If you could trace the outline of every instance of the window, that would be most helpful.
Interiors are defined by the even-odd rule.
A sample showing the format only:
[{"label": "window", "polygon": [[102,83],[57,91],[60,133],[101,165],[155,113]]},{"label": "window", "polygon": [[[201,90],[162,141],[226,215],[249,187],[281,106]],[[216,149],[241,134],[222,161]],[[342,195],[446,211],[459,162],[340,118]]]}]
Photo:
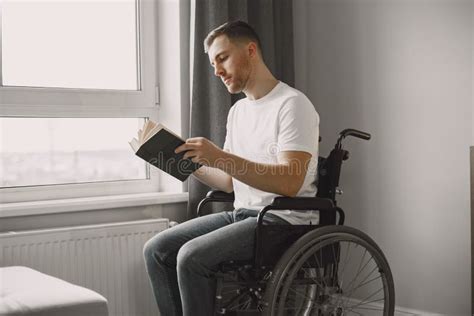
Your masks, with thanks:
[{"label": "window", "polygon": [[12,187],[97,182],[147,179],[146,165],[142,160],[137,159],[124,140],[130,138],[144,123],[143,119],[123,118],[0,118],[1,135],[3,135],[0,150],[0,186],[4,188]]},{"label": "window", "polygon": [[158,109],[155,98],[156,80],[154,34],[154,2],[142,0],[1,0],[0,56],[0,202],[14,202],[105,195],[159,191],[159,172],[148,166],[134,155],[128,143],[147,117],[157,121]]},{"label": "window", "polygon": [[88,0],[34,1],[9,0],[3,2],[2,55],[3,86],[48,87],[97,89],[138,90],[138,78],[137,33],[136,4],[134,0],[92,1]]}]

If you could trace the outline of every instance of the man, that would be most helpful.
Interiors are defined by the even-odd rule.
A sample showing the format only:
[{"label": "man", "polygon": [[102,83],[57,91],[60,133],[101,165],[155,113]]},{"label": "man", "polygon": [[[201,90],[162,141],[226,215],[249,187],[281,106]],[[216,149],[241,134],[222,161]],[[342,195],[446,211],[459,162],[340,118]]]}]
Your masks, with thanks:
[{"label": "man", "polygon": [[[177,148],[176,152],[186,151],[184,157],[204,165],[192,174],[206,184],[216,189],[235,193],[234,211],[208,215],[185,222],[160,233],[146,243],[144,253],[148,272],[159,308],[162,315],[208,316],[213,314],[215,284],[214,275],[220,262],[251,259],[253,254],[254,234],[258,210],[270,203],[275,196],[312,196],[316,194],[315,180],[318,154],[319,117],[312,104],[301,92],[277,80],[271,73],[263,61],[260,41],[254,30],[246,22],[237,21],[227,23],[210,32],[204,43],[211,65],[230,93],[244,93],[246,98],[238,101],[229,111],[224,149],[220,148],[207,139],[200,137],[187,139],[185,144]],[[276,211],[266,216],[266,224],[318,222],[318,212]]]}]

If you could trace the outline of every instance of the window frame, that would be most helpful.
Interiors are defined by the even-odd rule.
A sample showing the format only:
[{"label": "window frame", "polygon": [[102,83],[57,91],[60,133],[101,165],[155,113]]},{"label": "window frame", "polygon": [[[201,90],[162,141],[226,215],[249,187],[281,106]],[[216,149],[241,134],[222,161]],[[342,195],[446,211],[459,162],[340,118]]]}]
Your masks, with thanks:
[{"label": "window frame", "polygon": [[[1,2],[0,6],[0,117],[62,117],[85,118],[89,117],[100,118],[146,118],[158,120],[159,105],[158,101],[156,43],[156,14],[155,1],[147,0],[136,0],[137,28],[138,86],[138,91],[124,90],[21,87],[1,86],[2,67],[1,30]],[[149,178],[141,180],[125,180],[69,184],[42,185],[21,187],[0,188],[0,203],[26,202],[32,201],[129,194],[140,193],[159,192],[161,178],[158,169],[147,166]]]}]

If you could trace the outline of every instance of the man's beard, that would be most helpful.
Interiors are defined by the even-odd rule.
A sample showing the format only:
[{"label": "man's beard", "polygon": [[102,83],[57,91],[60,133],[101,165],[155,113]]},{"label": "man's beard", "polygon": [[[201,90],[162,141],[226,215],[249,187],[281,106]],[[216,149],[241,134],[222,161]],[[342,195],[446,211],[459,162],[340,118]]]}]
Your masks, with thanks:
[{"label": "man's beard", "polygon": [[245,76],[240,76],[234,79],[231,85],[227,86],[228,91],[232,94],[238,94],[242,92],[246,87],[250,76],[250,72],[248,70],[244,79],[243,77]]},{"label": "man's beard", "polygon": [[234,94],[238,94],[242,92],[244,88],[244,86],[240,81],[238,82],[233,82],[231,85],[227,86],[229,93]]},{"label": "man's beard", "polygon": [[252,71],[252,65],[248,59],[249,58],[242,58],[235,67],[236,71],[233,75],[231,74],[232,81],[230,85],[227,85],[224,83],[229,93],[234,94],[238,94],[244,91],[247,87]]}]

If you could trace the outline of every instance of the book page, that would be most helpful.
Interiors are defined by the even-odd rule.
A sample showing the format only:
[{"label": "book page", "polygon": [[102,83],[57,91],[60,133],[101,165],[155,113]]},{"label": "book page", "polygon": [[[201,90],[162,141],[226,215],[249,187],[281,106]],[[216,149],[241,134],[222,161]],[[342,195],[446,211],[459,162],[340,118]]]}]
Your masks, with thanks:
[{"label": "book page", "polygon": [[129,143],[132,148],[135,151],[133,152],[137,152],[139,148],[140,147],[138,142],[136,138],[133,138]]},{"label": "book page", "polygon": [[144,127],[143,134],[143,139],[147,139],[149,138],[149,134],[156,126],[158,124],[151,120],[147,120],[146,127]]},{"label": "book page", "polygon": [[148,128],[149,122],[150,121],[146,120],[142,128],[142,129],[139,130],[138,135],[139,136],[138,138],[139,144],[142,144],[145,138],[145,132]]},{"label": "book page", "polygon": [[149,131],[145,137],[143,143],[145,143],[147,141],[154,135],[163,128],[163,125],[161,124],[157,124],[154,128]]},{"label": "book page", "polygon": [[143,138],[143,133],[141,129],[140,129],[137,134],[138,136],[138,143],[141,144],[142,144]]},{"label": "book page", "polygon": [[166,130],[167,131],[171,134],[184,141],[181,137],[160,123],[159,123],[151,130],[145,138],[143,142],[143,143],[147,142],[150,138],[162,129]]}]

